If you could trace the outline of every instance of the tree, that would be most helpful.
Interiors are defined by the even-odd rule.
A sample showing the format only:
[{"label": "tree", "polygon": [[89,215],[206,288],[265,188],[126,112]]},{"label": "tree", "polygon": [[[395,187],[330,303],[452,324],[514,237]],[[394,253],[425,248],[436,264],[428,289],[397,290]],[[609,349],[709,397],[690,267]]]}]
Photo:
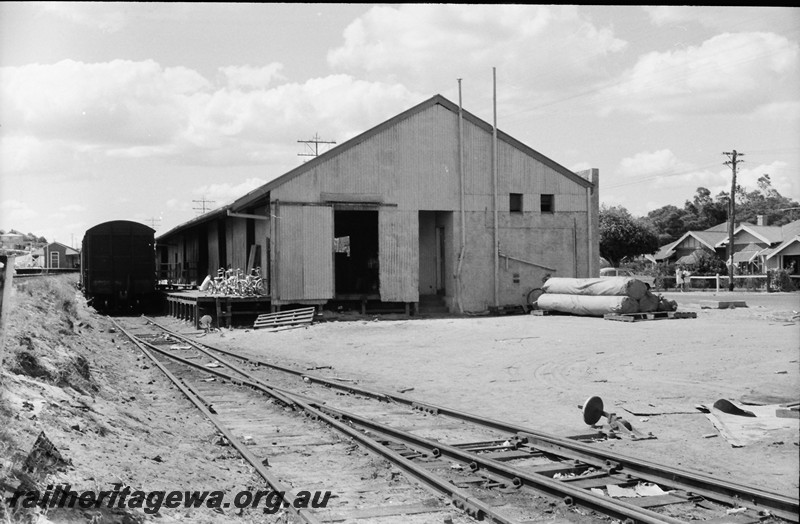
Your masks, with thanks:
[{"label": "tree", "polygon": [[599,215],[600,243],[600,254],[616,267],[624,257],[655,253],[659,247],[659,240],[657,235],[645,220],[635,218],[623,207],[612,207],[602,206]]},{"label": "tree", "polygon": [[[691,200],[686,200],[682,210],[673,205],[667,205],[648,213],[645,219],[658,236],[660,246],[676,240],[688,231],[702,231],[727,222],[729,212],[730,192],[722,191],[712,197],[711,190],[699,186]],[[792,208],[800,208],[800,204],[793,200],[783,196],[774,188],[769,175],[765,174],[757,180],[757,189],[752,191],[738,184],[735,191],[736,207],[736,221],[738,225],[743,222],[756,223],[759,216],[765,216],[767,225],[774,226],[784,225],[797,218],[796,214],[786,211]]]},{"label": "tree", "polygon": [[723,192],[717,195],[716,199],[712,198],[710,190],[704,187],[698,187],[692,201],[685,201],[684,208],[686,214],[684,218],[685,231],[693,231],[705,230],[727,220],[728,212],[728,194]]},{"label": "tree", "polygon": [[687,216],[688,212],[673,205],[667,205],[649,212],[645,218],[646,221],[657,234],[659,241],[659,245],[664,245],[676,240],[686,232],[686,228],[684,218]]}]

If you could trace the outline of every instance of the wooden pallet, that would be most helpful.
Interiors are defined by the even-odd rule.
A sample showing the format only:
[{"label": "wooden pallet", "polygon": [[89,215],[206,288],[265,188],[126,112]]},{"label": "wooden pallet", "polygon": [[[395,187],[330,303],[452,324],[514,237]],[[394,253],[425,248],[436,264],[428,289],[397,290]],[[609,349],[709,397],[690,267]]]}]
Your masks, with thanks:
[{"label": "wooden pallet", "polygon": [[650,320],[677,319],[696,318],[697,314],[694,312],[665,312],[634,313],[630,314],[618,314],[612,313],[604,315],[604,319],[608,320],[628,322],[632,322]]},{"label": "wooden pallet", "polygon": [[259,315],[254,324],[254,329],[267,328],[274,328],[297,327],[310,324],[313,320],[316,307],[308,307],[287,311]]},{"label": "wooden pallet", "polygon": [[537,316],[542,316],[563,315],[567,315],[567,313],[565,313],[558,311],[543,310],[537,309],[535,309],[530,312],[530,315]]}]

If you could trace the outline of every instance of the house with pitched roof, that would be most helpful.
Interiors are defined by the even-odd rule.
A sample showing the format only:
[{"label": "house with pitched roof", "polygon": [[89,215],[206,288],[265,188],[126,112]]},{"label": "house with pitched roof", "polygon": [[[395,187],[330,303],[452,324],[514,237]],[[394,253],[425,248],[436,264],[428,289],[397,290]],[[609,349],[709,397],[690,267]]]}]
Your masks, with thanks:
[{"label": "house with pitched roof", "polygon": [[689,231],[673,242],[660,247],[658,251],[653,255],[653,260],[657,263],[674,263],[688,265],[696,264],[699,254],[704,252],[710,254],[724,257],[724,250],[720,252],[718,246],[720,242],[727,238],[727,234],[719,225],[704,231]]},{"label": "house with pitched roof", "polygon": [[[744,221],[735,227],[733,237],[733,260],[737,274],[762,274],[769,269],[796,268],[800,267],[800,260],[796,238],[800,233],[800,220],[781,226],[768,226],[764,216],[760,214],[755,225]],[[653,257],[656,262],[682,264],[690,266],[696,262],[701,252],[718,255],[721,260],[727,260],[729,237],[727,223],[722,223],[703,231],[690,231],[674,242],[661,247]]]},{"label": "house with pitched roof", "polygon": [[800,220],[781,226],[781,242],[773,247],[766,249],[759,254],[762,258],[765,270],[786,269],[794,279],[800,279]]}]

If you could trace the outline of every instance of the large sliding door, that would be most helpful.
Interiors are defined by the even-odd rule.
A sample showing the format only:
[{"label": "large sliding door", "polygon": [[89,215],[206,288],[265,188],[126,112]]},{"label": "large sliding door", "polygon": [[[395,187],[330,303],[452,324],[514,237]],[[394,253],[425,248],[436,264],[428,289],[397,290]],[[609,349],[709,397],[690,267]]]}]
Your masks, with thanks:
[{"label": "large sliding door", "polygon": [[417,211],[404,211],[384,208],[379,211],[379,230],[380,290],[381,300],[385,302],[419,302],[419,220]]},{"label": "large sliding door", "polygon": [[290,205],[279,203],[275,207],[278,214],[276,221],[275,259],[276,263],[274,299],[284,302],[295,300],[320,300],[333,298],[333,210],[332,206],[308,205]]}]

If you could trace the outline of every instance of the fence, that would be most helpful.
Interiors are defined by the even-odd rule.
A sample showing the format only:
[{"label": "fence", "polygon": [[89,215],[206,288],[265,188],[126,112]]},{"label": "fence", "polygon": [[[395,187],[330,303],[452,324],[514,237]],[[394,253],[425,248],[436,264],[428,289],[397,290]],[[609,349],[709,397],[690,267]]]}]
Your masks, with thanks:
[{"label": "fence", "polygon": [[[725,275],[716,276],[714,275],[703,275],[699,276],[690,276],[688,280],[687,290],[702,291],[723,291],[728,289],[729,281],[729,277]],[[740,275],[734,276],[734,289],[740,291],[767,291],[767,275]],[[662,291],[673,291],[677,290],[676,278],[674,276],[656,277],[655,290]],[[796,288],[800,290],[800,275],[789,275]],[[770,290],[776,291],[774,287]]]}]

